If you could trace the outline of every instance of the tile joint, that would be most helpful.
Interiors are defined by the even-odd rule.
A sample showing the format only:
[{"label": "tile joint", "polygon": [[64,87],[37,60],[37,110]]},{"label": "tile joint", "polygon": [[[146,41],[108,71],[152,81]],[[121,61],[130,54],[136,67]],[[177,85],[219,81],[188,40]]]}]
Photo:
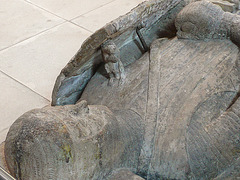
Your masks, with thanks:
[{"label": "tile joint", "polygon": [[1,70],[0,69],[0,73],[1,73],[13,80],[19,84],[23,86],[31,91],[44,99],[49,102],[51,101],[45,97],[32,89],[19,81],[9,75]]}]

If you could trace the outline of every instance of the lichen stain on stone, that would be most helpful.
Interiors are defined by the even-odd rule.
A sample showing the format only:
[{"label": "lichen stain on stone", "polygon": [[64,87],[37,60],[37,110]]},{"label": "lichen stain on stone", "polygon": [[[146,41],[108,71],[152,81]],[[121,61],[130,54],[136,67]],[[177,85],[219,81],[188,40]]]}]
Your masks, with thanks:
[{"label": "lichen stain on stone", "polygon": [[66,163],[69,163],[70,159],[72,159],[72,156],[71,149],[70,145],[64,145],[63,147],[62,145],[63,154],[64,160],[65,158]]},{"label": "lichen stain on stone", "polygon": [[61,126],[63,127],[60,128],[60,132],[65,134],[69,131],[67,131],[67,126],[65,124]]},{"label": "lichen stain on stone", "polygon": [[232,148],[232,153],[234,156],[240,154],[240,148],[234,148],[233,150]]},{"label": "lichen stain on stone", "polygon": [[100,148],[97,148],[97,152],[95,154],[95,158],[96,160],[100,160],[101,158],[101,153]]},{"label": "lichen stain on stone", "polygon": [[59,131],[60,135],[62,135],[66,137],[67,138],[69,138],[69,135],[67,127],[64,123],[62,126],[61,124],[61,126],[58,131]]},{"label": "lichen stain on stone", "polygon": [[102,152],[103,154],[102,150],[103,151],[102,147],[102,143],[104,138],[104,131],[101,131],[97,139],[98,143],[95,145],[97,145],[97,149],[95,155],[95,159],[99,161],[99,165],[101,168],[102,164]]}]

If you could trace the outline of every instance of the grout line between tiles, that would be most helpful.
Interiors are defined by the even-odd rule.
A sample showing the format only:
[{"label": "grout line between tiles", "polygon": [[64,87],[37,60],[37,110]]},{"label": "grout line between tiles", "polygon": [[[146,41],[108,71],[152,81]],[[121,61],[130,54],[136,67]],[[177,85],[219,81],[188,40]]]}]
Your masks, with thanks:
[{"label": "grout line between tiles", "polygon": [[75,19],[81,16],[91,12],[102,7],[111,3],[115,1],[117,0],[112,0],[112,1],[99,6],[100,7],[96,7],[96,8],[82,14],[77,16],[78,17],[75,17],[69,20],[62,17],[44,8],[38,5],[27,0],[22,0],[28,3],[41,9],[47,12],[60,18],[66,21],[69,21],[70,22]]},{"label": "grout line between tiles", "polygon": [[67,22],[68,21],[63,21],[63,22],[52,27],[44,30],[40,32],[29,37],[22,40],[7,47],[0,49],[0,52],[13,47],[27,40],[39,35],[44,33],[50,30],[63,24]]},{"label": "grout line between tiles", "polygon": [[78,17],[75,17],[69,20],[62,17],[42,7],[38,5],[27,0],[23,0],[26,2],[43,10],[53,15],[57,16],[57,17],[62,19],[73,24],[78,26],[92,33],[93,33],[92,31],[88,29],[74,23],[71,21],[77,18],[93,11],[109,4],[117,0],[114,0],[110,2],[104,4],[98,7],[87,12],[77,16]]},{"label": "grout line between tiles", "polygon": [[67,22],[68,22],[74,25],[87,31],[91,33],[92,33],[94,32],[80,25],[73,22],[71,21],[83,15],[93,11],[100,8],[113,2],[117,0],[114,0],[98,7],[94,9],[80,15],[72,19],[68,20],[49,11],[44,8],[26,0],[22,0],[25,1],[27,3],[28,3],[41,9],[55,16],[56,16],[61,19],[64,20],[63,22],[56,25],[40,32],[29,37],[22,40],[11,45],[7,47],[5,47],[1,49],[0,48],[0,52],[6,50],[15,46],[25,41],[41,34],[46,32],[50,30]]},{"label": "grout line between tiles", "polygon": [[29,87],[19,81],[7,74],[1,70],[0,71],[2,73],[11,79],[25,87],[34,93],[41,97],[49,102],[52,102],[50,100],[40,94]]},{"label": "grout line between tiles", "polygon": [[67,22],[72,24],[87,31],[91,33],[93,33],[93,32],[87,29],[86,28],[79,25],[73,22],[67,20],[63,21],[63,22],[52,27],[42,31],[36,34],[22,40],[7,47],[0,49],[0,52],[6,50],[15,46],[25,41],[35,37],[36,36],[40,35],[57,27],[65,23],[67,23]]},{"label": "grout line between tiles", "polygon": [[[91,12],[95,10],[103,7],[117,0],[114,0],[112,1],[102,5],[98,7],[80,15],[76,17],[69,20],[66,19],[58,15],[53,13],[54,12],[49,11],[46,9],[33,3],[26,0],[22,0],[24,1],[43,10],[55,16],[56,16],[64,21],[54,26],[44,30],[36,34],[22,40],[7,47],[0,49],[0,52],[6,50],[15,46],[27,40],[44,33],[48,31],[65,23],[68,22],[81,28],[91,33],[93,33],[92,31],[73,22],[71,21],[74,20],[81,16]],[[38,95],[49,102],[50,102],[50,100],[43,96],[27,86],[22,83],[14,78],[10,76],[1,70],[0,71],[2,73],[11,79],[25,87],[34,93]]]},{"label": "grout line between tiles", "polygon": [[39,6],[25,0],[22,1],[24,1],[43,10],[56,16],[63,20],[64,20],[64,21],[54,26],[44,30],[27,38],[24,39],[9,46],[5,47],[1,49],[0,48],[0,52],[13,47],[25,41],[41,34],[46,32],[50,30],[67,22],[68,22],[87,31],[91,33],[93,33],[92,31],[86,28],[75,23],[70,20],[65,19],[45,9]]},{"label": "grout line between tiles", "polygon": [[95,33],[94,32],[86,28],[75,23],[71,21],[68,21],[68,22],[81,28],[91,33]]},{"label": "grout line between tiles", "polygon": [[103,7],[116,1],[118,0],[114,0],[110,2],[109,2],[98,7],[94,9],[80,15],[78,15],[78,16],[71,19],[68,21],[72,21],[82,16],[84,16],[84,15],[89,13],[93,11]]},{"label": "grout line between tiles", "polygon": [[43,10],[55,16],[57,16],[57,17],[66,21],[68,21],[68,20],[50,11],[38,5],[27,0],[22,0],[25,1],[27,3],[28,3]]},{"label": "grout line between tiles", "polygon": [[43,10],[55,16],[56,16],[61,19],[65,21],[66,22],[68,22],[77,26],[91,33],[94,33],[88,29],[85,28],[79,25],[74,23],[70,20],[64,18],[46,9],[38,5],[27,0],[23,0],[26,2],[32,5],[37,7],[38,8]]},{"label": "grout line between tiles", "polygon": [[23,0],[26,2],[43,10],[53,15],[57,16],[57,17],[62,19],[79,27],[91,33],[95,33],[94,32],[80,25],[73,22],[72,21],[86,14],[98,9],[107,5],[116,1],[118,0],[114,0],[110,2],[104,4],[98,7],[87,12],[77,16],[78,17],[75,17],[69,20],[62,17],[42,7],[38,5],[27,0]]}]

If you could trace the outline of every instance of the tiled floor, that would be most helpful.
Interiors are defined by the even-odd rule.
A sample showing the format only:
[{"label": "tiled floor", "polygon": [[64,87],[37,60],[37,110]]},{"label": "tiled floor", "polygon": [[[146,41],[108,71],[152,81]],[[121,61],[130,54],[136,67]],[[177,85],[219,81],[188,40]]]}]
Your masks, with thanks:
[{"label": "tiled floor", "polygon": [[22,114],[27,111],[34,108],[39,108],[49,104],[51,100],[51,94],[55,80],[60,71],[77,51],[80,47],[82,42],[95,31],[107,23],[121,15],[129,11],[144,0],[74,0],[70,1],[66,0],[0,0],[0,94],[0,143],[4,141],[9,128],[14,121]]}]

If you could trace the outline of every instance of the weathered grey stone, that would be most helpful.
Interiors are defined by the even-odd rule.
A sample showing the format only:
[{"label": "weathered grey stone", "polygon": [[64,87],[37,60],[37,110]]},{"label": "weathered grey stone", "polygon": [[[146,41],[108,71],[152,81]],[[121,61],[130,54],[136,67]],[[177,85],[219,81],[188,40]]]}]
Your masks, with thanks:
[{"label": "weathered grey stone", "polygon": [[209,2],[205,1],[200,1],[189,4],[178,14],[175,24],[177,29],[177,34],[178,38],[195,39],[227,39],[229,38],[238,45],[240,46],[240,16],[235,14],[226,13],[219,7]]},{"label": "weathered grey stone", "polygon": [[112,173],[114,174],[107,180],[145,180],[139,176],[138,176],[130,171],[125,169],[121,169],[123,170],[120,170],[116,172]]},{"label": "weathered grey stone", "polygon": [[[231,138],[220,141],[216,144],[217,139],[220,135],[211,135],[209,139],[199,137],[199,132],[190,128],[196,126],[196,120],[206,124],[197,125],[199,130],[207,128],[212,121],[220,121],[221,114],[225,111],[238,96],[239,88],[239,54],[238,47],[228,40],[201,41],[183,40],[174,39],[170,41],[165,39],[161,39],[154,42],[151,47],[150,56],[146,54],[140,59],[126,68],[126,81],[120,86],[113,84],[110,89],[107,85],[107,78],[101,72],[97,72],[88,84],[81,98],[86,100],[91,104],[102,104],[113,109],[132,109],[142,117],[145,121],[145,132],[144,139],[138,166],[138,174],[148,179],[162,179],[166,178],[175,179],[181,179],[205,177],[208,179],[216,176],[218,172],[224,170],[234,158],[238,157],[240,153],[236,153],[236,156],[228,155],[228,160],[221,164],[222,153],[218,154],[211,154],[219,151],[223,152],[222,147],[229,148],[226,154],[230,151],[238,152],[239,143]],[[226,128],[222,133],[222,137],[226,137],[233,125],[239,129],[239,116],[235,116],[232,122],[220,126],[213,126],[213,132],[220,127]],[[201,162],[199,159],[195,160],[194,157],[200,157],[209,159],[200,166]],[[236,128],[236,131],[232,131],[234,137],[239,138],[239,132]],[[200,154],[205,151],[199,148],[211,148],[205,153]],[[189,148],[195,142],[194,147]],[[217,160],[213,160],[216,155]],[[212,148],[217,145],[216,149]],[[199,111],[198,115],[194,115]],[[204,136],[203,131],[201,135]]]},{"label": "weathered grey stone", "polygon": [[219,5],[225,12],[229,12],[233,13],[237,11],[239,6],[239,1],[237,0],[233,1],[229,0],[231,1],[219,0],[208,0],[214,4]]},{"label": "weathered grey stone", "polygon": [[221,180],[225,179],[223,180],[239,179],[240,175],[240,158],[239,158],[234,162],[233,162],[231,166],[228,168],[221,174],[215,178],[213,179],[216,180]]},{"label": "weathered grey stone", "polygon": [[[125,79],[120,86],[118,81],[113,81],[110,87],[107,73],[103,64],[95,71],[80,73],[79,69],[87,67],[77,63],[76,59],[70,63],[73,67],[68,66],[64,70],[70,74],[67,79],[57,79],[60,83],[66,81],[60,98],[59,103],[74,103],[79,98],[78,104],[43,108],[25,113],[11,127],[6,140],[5,151],[6,161],[11,174],[20,179],[116,179],[123,178],[127,179],[142,178],[151,180],[156,179],[214,179],[238,178],[240,169],[239,163],[240,153],[240,53],[238,45],[240,41],[239,16],[224,12],[221,8],[208,2],[196,2],[187,6],[178,14],[176,20],[173,11],[165,20],[169,22],[175,22],[178,38],[160,38],[155,41],[157,32],[156,25],[163,27],[159,20],[153,25],[150,15],[150,30],[142,29],[144,38],[149,31],[150,37],[145,39],[148,46],[151,42],[150,51],[143,54],[138,60],[126,61],[120,57],[125,67]],[[124,24],[135,13],[139,11],[147,14],[145,4],[143,4],[123,18],[127,18],[115,26],[119,31],[122,27],[126,32],[117,31],[113,40],[115,44],[121,43],[125,32],[131,36],[135,30],[126,28]],[[100,47],[104,40],[104,36],[96,36],[96,44],[89,42],[89,47],[93,46]],[[89,64],[88,68],[92,68],[91,62],[96,62],[96,59],[91,61],[83,54]],[[79,82],[75,76],[81,75]],[[157,7],[150,3],[149,7]],[[94,58],[93,53],[88,57]]]},{"label": "weathered grey stone", "polygon": [[95,72],[97,68],[102,61],[102,57],[100,53],[100,46],[109,39],[112,39],[120,50],[121,54],[121,60],[124,66],[128,65],[141,57],[144,51],[136,34],[136,29],[143,21],[147,27],[140,29],[149,46],[153,40],[167,35],[172,37],[175,36],[174,19],[178,12],[188,3],[195,0],[150,0],[145,2],[144,2],[125,15],[120,17],[103,27],[88,38],[82,45],[80,49],[61,72],[56,81],[52,95],[52,105],[57,105],[74,104],[78,100],[86,85]]},{"label": "weathered grey stone", "polygon": [[[126,167],[136,171],[137,162],[140,150],[142,138],[142,131],[143,129],[140,118],[135,112],[129,111],[122,112],[122,110],[111,112],[106,106],[87,106],[85,101],[81,101],[79,104],[73,105],[54,107],[46,107],[42,109],[36,109],[28,112],[21,116],[11,127],[6,139],[5,150],[6,161],[10,172],[18,179],[105,179],[114,169]],[[132,122],[128,122],[131,117]]]}]

